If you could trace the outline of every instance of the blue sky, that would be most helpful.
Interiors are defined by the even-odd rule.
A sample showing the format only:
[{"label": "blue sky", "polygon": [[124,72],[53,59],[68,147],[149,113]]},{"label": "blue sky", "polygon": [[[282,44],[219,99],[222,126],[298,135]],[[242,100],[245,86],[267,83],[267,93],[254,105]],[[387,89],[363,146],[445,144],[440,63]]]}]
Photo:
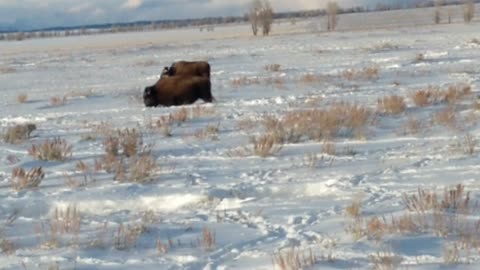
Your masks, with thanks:
[{"label": "blue sky", "polygon": [[[101,23],[109,23],[146,20],[179,19],[195,17],[239,15],[244,14],[250,0],[0,0],[0,29],[9,26],[22,29],[34,29],[57,26],[66,26]],[[324,6],[327,0],[270,0],[275,10],[282,11],[320,8]],[[365,3],[382,2],[402,2],[406,0],[336,0],[342,6],[360,5]]]}]

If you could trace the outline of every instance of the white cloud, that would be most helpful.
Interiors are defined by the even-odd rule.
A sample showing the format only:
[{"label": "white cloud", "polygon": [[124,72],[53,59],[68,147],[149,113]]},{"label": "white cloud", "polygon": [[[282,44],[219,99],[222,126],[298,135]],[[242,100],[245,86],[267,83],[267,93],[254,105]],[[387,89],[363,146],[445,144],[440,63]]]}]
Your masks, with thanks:
[{"label": "white cloud", "polygon": [[127,0],[122,6],[122,8],[129,9],[135,9],[139,7],[143,4],[143,0]]}]

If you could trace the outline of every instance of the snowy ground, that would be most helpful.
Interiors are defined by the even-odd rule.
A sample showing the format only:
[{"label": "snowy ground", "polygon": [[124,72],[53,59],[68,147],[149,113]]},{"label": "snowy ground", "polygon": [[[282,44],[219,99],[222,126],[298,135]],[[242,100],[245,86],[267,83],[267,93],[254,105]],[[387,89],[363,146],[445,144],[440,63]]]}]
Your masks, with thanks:
[{"label": "snowy ground", "polygon": [[[463,238],[480,239],[480,233],[466,226],[480,219],[476,208],[448,224],[444,233],[428,227],[405,232],[384,232],[378,240],[369,228],[373,217],[385,218],[387,225],[392,217],[409,213],[402,199],[403,194],[414,194],[420,186],[443,196],[443,189],[464,184],[472,202],[480,199],[480,184],[475,181],[480,177],[479,152],[467,154],[465,138],[470,133],[476,143],[480,126],[480,114],[475,107],[480,83],[480,40],[479,23],[413,27],[401,23],[398,27],[365,31],[349,31],[345,20],[341,32],[319,33],[316,20],[279,25],[277,35],[265,38],[250,38],[247,25],[219,27],[216,34],[203,34],[194,28],[189,30],[36,40],[2,43],[0,61],[0,124],[5,129],[16,124],[34,123],[37,127],[29,140],[19,144],[0,143],[0,191],[1,249],[14,251],[0,254],[0,269],[273,269],[273,254],[286,254],[293,246],[302,254],[315,253],[316,259],[311,269],[361,269],[393,265],[410,269],[437,269],[449,261],[459,269],[477,269],[480,264],[479,244]],[[249,154],[239,155],[239,149],[251,147],[250,136],[265,133],[262,121],[267,115],[279,117],[293,111],[327,107],[341,100],[365,106],[372,112],[362,136],[336,136],[331,140],[336,152],[326,151],[325,141],[303,139],[295,143],[286,143],[277,154],[264,158]],[[155,83],[163,66],[180,59],[209,61],[212,67],[212,83],[216,103],[185,106],[189,112],[202,112],[173,127],[169,138],[148,124],[168,114],[178,112],[181,108],[145,108],[139,98],[145,86]],[[144,143],[153,145],[152,152],[159,166],[153,183],[121,183],[113,180],[114,175],[103,170],[93,171],[94,162],[104,156],[104,136],[100,129],[136,128],[142,132]],[[471,87],[471,93],[451,104],[439,101],[424,107],[415,106],[411,98],[412,92],[432,86],[443,90],[460,83]],[[34,160],[26,151],[30,146],[55,137],[65,138],[73,147],[73,155],[64,162]],[[47,175],[38,188],[15,191],[10,185],[12,168],[30,169],[41,165]],[[53,232],[49,229],[55,210],[63,211],[69,206],[76,206],[81,218],[79,232]],[[407,109],[397,116],[377,112],[377,99],[394,94],[405,97]],[[358,71],[368,67],[378,69],[378,78],[346,77],[345,70]],[[431,119],[451,107],[455,117],[451,126]],[[131,233],[125,248],[115,244],[121,225]],[[194,136],[209,125],[218,125],[218,132],[212,139]],[[359,199],[361,203],[360,216],[355,218],[346,215],[346,209]],[[67,175],[87,182],[78,188],[67,184]],[[65,105],[51,106],[50,98],[67,96]],[[412,118],[419,122],[418,133],[407,132]],[[88,165],[88,172],[79,172],[75,167],[80,160]],[[214,243],[209,247],[204,230],[214,233]],[[17,101],[18,94],[28,94],[28,101],[19,105]],[[268,71],[264,66],[280,64],[279,71]],[[429,220],[431,212],[427,210],[423,217]],[[358,234],[351,232],[356,225],[360,229]],[[454,207],[446,209],[447,214],[456,211]],[[307,73],[318,79],[308,80]]]}]

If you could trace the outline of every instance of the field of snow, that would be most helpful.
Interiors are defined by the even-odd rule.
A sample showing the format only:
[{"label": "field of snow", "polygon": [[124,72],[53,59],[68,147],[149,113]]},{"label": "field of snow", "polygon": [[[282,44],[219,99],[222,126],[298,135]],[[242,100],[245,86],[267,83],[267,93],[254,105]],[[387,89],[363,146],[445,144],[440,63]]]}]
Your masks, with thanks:
[{"label": "field of snow", "polygon": [[[476,269],[480,266],[480,214],[474,202],[480,199],[478,135],[480,128],[480,106],[477,100],[480,81],[480,40],[479,23],[412,27],[408,24],[390,28],[352,31],[344,24],[339,32],[316,32],[318,20],[278,24],[272,37],[250,38],[248,25],[219,27],[212,33],[201,33],[197,29],[6,42],[0,44],[0,89],[1,93],[0,122],[3,131],[17,124],[34,123],[37,128],[28,140],[15,144],[0,142],[0,269],[282,269],[281,261],[287,264],[283,269],[435,269],[439,268]],[[145,108],[140,97],[144,87],[155,83],[163,67],[176,60],[208,60],[212,67],[212,92],[216,99],[215,103],[166,108]],[[157,165],[152,171],[152,181],[147,183],[131,182],[129,168],[124,182],[102,166],[94,166],[104,158],[106,138],[128,128],[141,132],[143,145],[149,147]],[[367,120],[358,130],[343,126],[333,136],[313,139],[309,134],[325,123],[298,119],[288,122],[285,118],[299,112],[315,111],[321,115],[333,107],[351,108],[354,104],[366,111]],[[72,147],[72,155],[64,161],[40,161],[30,156],[27,149],[53,138],[64,138]],[[254,154],[252,139],[271,134],[275,129],[294,130],[301,125],[307,126],[297,138],[277,143],[280,150],[264,157]],[[38,188],[12,189],[12,169],[19,167],[29,170],[41,166],[46,175]],[[382,110],[378,100],[393,95],[403,97],[407,106],[397,114]],[[169,115],[176,116],[169,136],[155,124]],[[427,104],[420,106],[412,98],[421,89],[431,91]],[[446,192],[459,184],[463,184],[465,192]],[[417,200],[412,197],[420,187],[426,193]],[[188,114],[185,121],[177,120],[182,110]],[[278,119],[277,128],[268,128],[273,119]],[[17,101],[22,93],[28,97],[25,103]],[[123,163],[128,164],[134,158],[123,156]],[[344,22],[358,22],[359,18],[345,18]],[[439,197],[428,197],[430,191]]]}]

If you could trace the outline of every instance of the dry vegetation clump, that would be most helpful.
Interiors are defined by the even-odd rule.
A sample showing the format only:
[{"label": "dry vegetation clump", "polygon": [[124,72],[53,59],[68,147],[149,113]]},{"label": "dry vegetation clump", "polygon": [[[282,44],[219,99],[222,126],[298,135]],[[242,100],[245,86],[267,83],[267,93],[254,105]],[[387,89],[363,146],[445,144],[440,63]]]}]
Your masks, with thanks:
[{"label": "dry vegetation clump", "polygon": [[372,49],[372,51],[382,51],[391,50],[395,50],[401,48],[397,45],[395,45],[389,42],[382,42],[382,43],[375,45]]},{"label": "dry vegetation clump", "polygon": [[463,141],[463,149],[465,154],[472,155],[474,154],[477,142],[477,140],[469,133],[468,133],[464,136]]},{"label": "dry vegetation clump", "polygon": [[61,97],[55,96],[50,98],[50,105],[53,106],[62,106],[66,104],[67,100],[66,96]]},{"label": "dry vegetation clump", "polygon": [[463,12],[464,22],[466,23],[470,23],[473,19],[475,15],[475,1],[473,0],[466,0],[464,1]]},{"label": "dry vegetation clump", "polygon": [[194,134],[194,135],[197,139],[204,140],[208,139],[212,140],[216,140],[218,139],[219,129],[219,124],[213,125],[215,124],[210,124],[205,127],[205,128],[197,130]]},{"label": "dry vegetation clump", "polygon": [[467,96],[471,95],[472,91],[470,85],[464,84],[459,84],[455,85],[452,85],[448,87],[444,94],[443,101],[447,102],[449,104],[454,104],[460,99]]},{"label": "dry vegetation clump", "polygon": [[186,122],[188,118],[189,114],[187,109],[183,107],[179,110],[170,114],[170,118],[175,122],[181,123],[182,122]]},{"label": "dry vegetation clump", "polygon": [[151,154],[150,145],[144,145],[143,142],[142,134],[135,129],[128,129],[118,130],[115,135],[107,137],[104,141],[105,156],[95,162],[95,167],[97,171],[103,169],[107,172],[114,173],[114,180],[121,182],[133,182],[142,183],[151,182],[156,172],[157,166],[155,159]]},{"label": "dry vegetation clump", "polygon": [[158,64],[155,60],[149,59],[145,59],[147,60],[141,60],[135,63],[135,66],[146,67],[148,67],[158,65]]},{"label": "dry vegetation clump", "polygon": [[57,234],[65,233],[78,234],[80,231],[81,220],[82,218],[80,213],[75,205],[69,205],[64,209],[60,209],[57,207],[53,213],[49,221],[51,229],[57,232]]},{"label": "dry vegetation clump", "polygon": [[451,128],[455,128],[457,124],[456,113],[454,108],[449,106],[450,107],[448,107],[437,112],[433,115],[433,121],[438,124],[446,126]]},{"label": "dry vegetation clump", "polygon": [[204,227],[202,231],[202,246],[205,250],[209,251],[213,250],[216,244],[216,237],[215,232],[208,228],[209,227]]},{"label": "dry vegetation clump", "polygon": [[192,106],[190,113],[190,118],[198,118],[215,115],[215,108],[213,107],[207,106],[197,105],[193,107]]},{"label": "dry vegetation clump", "polygon": [[299,142],[303,138],[320,141],[329,140],[338,136],[344,136],[348,137],[352,136],[361,137],[370,117],[371,113],[367,108],[356,104],[341,102],[337,102],[322,110],[316,109],[300,110],[289,112],[280,119],[267,119],[269,124],[265,125],[267,132],[275,134],[276,141],[294,143]]},{"label": "dry vegetation clump", "polygon": [[416,118],[412,116],[409,116],[405,123],[404,130],[405,130],[405,134],[419,134],[422,129],[424,128],[424,124],[419,120]]},{"label": "dry vegetation clump", "polygon": [[69,93],[65,95],[65,97],[72,98],[87,98],[94,95],[95,94],[93,90],[91,89],[87,90],[73,90],[69,92]]},{"label": "dry vegetation clump", "polygon": [[309,73],[308,74],[302,75],[300,78],[300,82],[304,83],[305,84],[312,84],[317,82],[321,80],[321,77],[317,75]]},{"label": "dry vegetation clump", "polygon": [[20,191],[26,189],[33,188],[37,188],[45,177],[42,167],[33,168],[27,172],[22,168],[15,168],[12,170],[11,183],[13,190]]},{"label": "dry vegetation clump", "polygon": [[480,39],[476,38],[472,38],[470,41],[470,43],[477,45],[479,45],[480,47]]},{"label": "dry vegetation clump", "polygon": [[47,139],[44,143],[39,145],[33,144],[29,150],[28,148],[28,154],[39,160],[52,161],[64,161],[68,158],[72,156],[72,147],[66,140],[57,137],[52,140]]},{"label": "dry vegetation clump", "polygon": [[415,57],[415,62],[418,63],[425,61],[425,59],[426,59],[424,54],[422,53],[417,53]]},{"label": "dry vegetation clump", "polygon": [[231,80],[231,82],[232,86],[237,87],[241,87],[251,85],[257,85],[261,83],[260,79],[257,77],[249,78],[245,76],[242,76],[242,77],[234,79]]},{"label": "dry vegetation clump", "polygon": [[127,250],[136,246],[139,238],[142,234],[146,232],[146,227],[140,224],[135,225],[131,226],[127,226],[120,224],[114,235],[114,240],[113,245],[116,250]]},{"label": "dry vegetation clump", "polygon": [[365,67],[359,70],[357,69],[350,69],[344,70],[341,74],[344,78],[351,81],[354,80],[377,80],[379,77],[379,67],[373,66],[369,66],[371,67]]},{"label": "dry vegetation clump", "polygon": [[405,111],[406,107],[406,104],[404,98],[400,96],[394,95],[386,97],[377,100],[377,109],[382,113],[393,115],[397,115],[400,114]]},{"label": "dry vegetation clump", "polygon": [[16,99],[18,103],[22,104],[27,102],[28,98],[28,95],[24,93],[23,94],[19,94]]},{"label": "dry vegetation clump", "polygon": [[16,73],[17,71],[17,69],[12,67],[4,66],[0,66],[0,74]]},{"label": "dry vegetation clump", "polygon": [[375,254],[369,255],[369,259],[372,264],[373,264],[373,268],[371,269],[378,270],[390,270],[397,269],[403,260],[403,258],[389,251],[385,252],[376,252]]},{"label": "dry vegetation clump", "polygon": [[30,134],[35,130],[36,130],[36,125],[34,124],[19,124],[12,127],[7,128],[6,132],[3,134],[3,138],[4,142],[12,144],[15,144],[20,143],[30,138]]},{"label": "dry vegetation clump", "polygon": [[272,260],[275,268],[282,270],[293,270],[308,269],[312,267],[317,264],[318,260],[316,256],[310,248],[308,251],[303,251],[293,247],[287,251],[280,251],[272,255]]},{"label": "dry vegetation clump", "polygon": [[7,255],[11,255],[16,252],[16,247],[13,242],[5,238],[1,237],[0,240],[0,252]]},{"label": "dry vegetation clump", "polygon": [[331,142],[327,141],[325,141],[322,146],[322,152],[328,155],[333,156],[335,155],[337,151],[336,150],[335,144]]},{"label": "dry vegetation clump", "polygon": [[171,137],[172,135],[172,126],[174,122],[174,121],[170,115],[168,116],[162,116],[157,120],[151,123],[150,126],[153,129],[158,130],[166,137]]},{"label": "dry vegetation clump", "polygon": [[285,83],[285,80],[281,77],[272,77],[270,78],[266,78],[265,80],[265,84],[275,86],[273,87],[279,88],[283,88]]},{"label": "dry vegetation clump", "polygon": [[282,148],[283,146],[281,143],[277,142],[277,137],[276,139],[275,135],[269,134],[265,134],[260,136],[255,137],[255,136],[251,138],[252,148],[252,152],[256,155],[261,157],[265,157],[272,156],[279,152]]},{"label": "dry vegetation clump", "polygon": [[281,65],[279,64],[267,64],[269,65],[265,65],[264,68],[267,71],[276,72],[280,71],[281,67]]},{"label": "dry vegetation clump", "polygon": [[434,91],[432,87],[428,87],[430,88],[417,90],[416,92],[411,93],[410,97],[414,103],[417,107],[425,107],[429,105],[433,102],[434,95]]},{"label": "dry vegetation clump", "polygon": [[253,129],[257,126],[257,121],[250,118],[245,118],[240,120],[236,123],[236,127],[240,130],[247,131],[249,131]]},{"label": "dry vegetation clump", "polygon": [[439,237],[453,237],[460,240],[465,249],[480,248],[480,222],[472,219],[469,216],[478,210],[478,203],[471,200],[470,192],[466,192],[464,186],[460,184],[450,189],[445,189],[442,195],[429,190],[419,188],[417,194],[410,195],[404,194],[402,200],[408,213],[392,216],[389,221],[384,217],[380,217],[374,216],[370,218],[363,217],[360,212],[360,205],[356,202],[347,208],[347,215],[353,219],[347,225],[346,231],[352,235],[356,241],[365,236],[378,242],[386,235],[397,234],[407,234],[432,233]]}]

